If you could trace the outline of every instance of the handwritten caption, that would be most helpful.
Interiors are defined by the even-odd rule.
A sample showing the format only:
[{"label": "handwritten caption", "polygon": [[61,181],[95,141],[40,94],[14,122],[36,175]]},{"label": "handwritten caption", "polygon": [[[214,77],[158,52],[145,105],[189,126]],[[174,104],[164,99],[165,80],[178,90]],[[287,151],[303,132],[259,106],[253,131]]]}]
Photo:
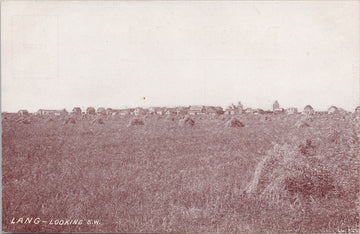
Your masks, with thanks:
[{"label": "handwritten caption", "polygon": [[55,219],[45,220],[38,217],[23,217],[17,218],[13,217],[10,222],[10,224],[33,224],[38,225],[43,224],[60,226],[69,225],[97,225],[101,224],[100,220],[88,219]]}]

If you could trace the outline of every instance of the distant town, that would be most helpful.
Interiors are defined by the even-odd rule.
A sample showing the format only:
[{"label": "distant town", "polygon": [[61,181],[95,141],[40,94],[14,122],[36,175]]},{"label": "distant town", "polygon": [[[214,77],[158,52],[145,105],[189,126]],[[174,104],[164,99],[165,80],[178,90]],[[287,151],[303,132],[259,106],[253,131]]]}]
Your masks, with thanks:
[{"label": "distant town", "polygon": [[[292,107],[285,108],[281,107],[278,101],[275,101],[271,110],[265,110],[258,108],[246,108],[239,102],[236,104],[231,104],[225,109],[219,106],[192,105],[187,107],[181,106],[172,108],[166,107],[157,107],[141,108],[143,107],[118,109],[99,107],[100,108],[89,107],[82,109],[79,107],[74,107],[70,113],[65,109],[58,110],[48,109],[40,109],[35,112],[30,112],[25,109],[21,109],[16,113],[21,116],[30,115],[60,116],[75,115],[99,115],[110,116],[114,115],[125,116],[159,115],[181,116],[186,115],[211,115],[209,116],[226,115],[253,114],[253,115],[272,114],[285,114],[289,115],[298,114],[305,114],[309,115],[316,114],[346,114],[350,112],[335,106],[330,106],[327,111],[317,111],[310,105],[305,106],[303,110],[299,111],[298,108]],[[360,114],[360,106],[355,108],[354,113]]]}]

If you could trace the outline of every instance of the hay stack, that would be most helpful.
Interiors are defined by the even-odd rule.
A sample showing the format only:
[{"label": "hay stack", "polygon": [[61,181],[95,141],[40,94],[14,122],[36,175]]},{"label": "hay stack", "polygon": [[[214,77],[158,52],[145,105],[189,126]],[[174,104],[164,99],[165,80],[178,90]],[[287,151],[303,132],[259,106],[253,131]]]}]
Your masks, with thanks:
[{"label": "hay stack", "polygon": [[30,119],[25,119],[21,121],[21,123],[26,124],[30,124],[31,123]]},{"label": "hay stack", "polygon": [[170,115],[169,114],[166,118],[166,120],[173,121],[175,121],[175,117]]},{"label": "hay stack", "polygon": [[316,163],[309,167],[310,159],[307,155],[302,155],[296,148],[288,144],[283,145],[275,145],[273,149],[269,151],[262,161],[258,165],[255,170],[253,179],[250,182],[244,192],[250,196],[258,196],[263,199],[265,198],[270,202],[275,202],[283,200],[293,201],[293,198],[299,197],[299,196],[305,199],[315,198],[319,198],[323,199],[327,194],[331,195],[335,187],[334,181],[328,168],[321,163]]},{"label": "hay stack", "polygon": [[184,117],[186,118],[180,120],[179,123],[180,126],[185,126],[183,127],[187,126],[191,127],[194,126],[195,122],[195,121],[188,116]]},{"label": "hay stack", "polygon": [[261,116],[260,118],[260,122],[267,122],[271,121],[271,117],[267,116]]},{"label": "hay stack", "polygon": [[76,122],[74,118],[69,118],[65,120],[64,123],[65,124],[75,124]]},{"label": "hay stack", "polygon": [[144,125],[144,124],[143,120],[135,118],[136,119],[133,119],[129,122],[128,127],[133,126],[139,126]]},{"label": "hay stack", "polygon": [[227,117],[223,115],[219,116],[218,118],[223,121],[227,120]]},{"label": "hay stack", "polygon": [[24,124],[30,124],[32,122],[28,119],[25,119],[21,122]]},{"label": "hay stack", "polygon": [[311,125],[305,120],[300,120],[294,125],[298,128],[303,128],[308,127]]},{"label": "hay stack", "polygon": [[236,128],[240,128],[245,126],[241,121],[236,118],[233,118],[231,119],[225,123],[226,128],[227,127],[231,127],[231,128],[235,127]]},{"label": "hay stack", "polygon": [[310,116],[302,116],[300,120],[300,121],[313,122],[314,120],[314,118]]},{"label": "hay stack", "polygon": [[30,119],[27,119],[21,118],[17,120],[16,123],[21,124],[30,124],[31,123]]},{"label": "hay stack", "polygon": [[93,120],[92,123],[93,124],[104,124],[104,122],[102,118],[97,118]]}]

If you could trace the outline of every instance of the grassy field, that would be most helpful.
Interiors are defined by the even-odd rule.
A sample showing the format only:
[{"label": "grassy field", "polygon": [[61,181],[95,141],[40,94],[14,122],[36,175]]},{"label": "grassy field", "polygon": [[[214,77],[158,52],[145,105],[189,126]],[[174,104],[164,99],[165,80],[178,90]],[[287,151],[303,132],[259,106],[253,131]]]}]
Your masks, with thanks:
[{"label": "grassy field", "polygon": [[[209,232],[233,233],[246,232],[350,232],[359,229],[359,126],[355,117],[350,115],[333,117],[320,116],[303,119],[309,126],[298,125],[302,115],[286,116],[238,116],[246,127],[236,128],[226,128],[223,119],[196,119],[193,127],[179,126],[178,121],[155,117],[143,118],[144,125],[127,127],[130,118],[104,118],[104,124],[93,124],[91,119],[77,120],[75,124],[63,124],[64,120],[55,118],[51,121],[33,116],[26,124],[16,121],[17,117],[2,119],[2,182],[3,230],[9,232],[27,231],[32,232],[182,232],[190,233]],[[43,220],[58,219],[84,219],[99,220],[100,224],[85,225],[11,224],[12,217],[39,217]]]}]

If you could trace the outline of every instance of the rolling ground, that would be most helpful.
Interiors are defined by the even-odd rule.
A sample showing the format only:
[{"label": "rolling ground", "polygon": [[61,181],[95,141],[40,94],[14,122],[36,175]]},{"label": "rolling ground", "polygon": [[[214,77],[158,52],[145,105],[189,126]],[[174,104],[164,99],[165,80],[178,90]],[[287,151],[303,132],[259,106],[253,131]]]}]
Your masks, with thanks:
[{"label": "rolling ground", "polygon": [[[195,119],[195,126],[179,126],[177,120],[153,117],[144,118],[144,125],[127,127],[130,119],[124,117],[104,118],[104,124],[93,124],[90,119],[77,120],[74,124],[66,124],[59,118],[48,119],[32,116],[27,123],[17,121],[18,117],[9,117],[2,120],[2,181],[3,231],[14,232],[183,232],[189,233],[290,232],[350,232],[359,229],[359,126],[356,117],[350,114],[342,116],[315,116],[307,119],[300,115],[286,116],[238,116],[246,127],[234,128],[224,127],[226,119]],[[88,219],[101,221],[96,225],[82,225],[10,224],[13,217],[39,217],[43,220],[58,219]],[[308,125],[298,124],[301,119]]]}]

